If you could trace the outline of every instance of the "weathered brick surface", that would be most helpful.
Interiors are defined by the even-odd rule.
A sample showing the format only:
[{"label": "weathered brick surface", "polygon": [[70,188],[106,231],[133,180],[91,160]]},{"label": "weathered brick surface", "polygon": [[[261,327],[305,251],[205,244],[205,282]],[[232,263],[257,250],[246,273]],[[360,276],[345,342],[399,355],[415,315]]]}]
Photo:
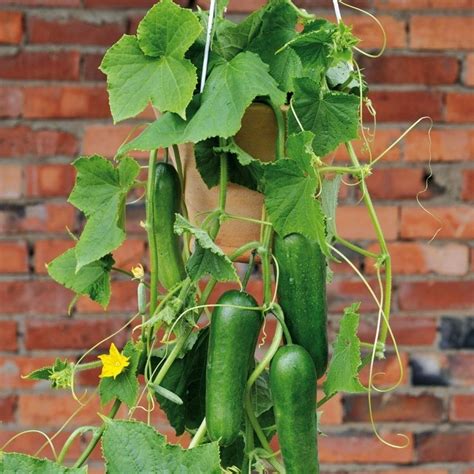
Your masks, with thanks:
[{"label": "weathered brick surface", "polygon": [[[320,439],[322,472],[397,474],[472,474],[473,453],[474,315],[474,167],[474,69],[472,0],[356,0],[350,3],[375,13],[387,31],[388,49],[382,59],[357,58],[371,86],[370,98],[377,111],[377,133],[374,142],[368,133],[373,158],[381,156],[416,119],[428,115],[435,123],[430,131],[428,118],[384,155],[367,181],[391,253],[394,276],[393,314],[391,325],[401,350],[401,373],[392,340],[387,341],[387,360],[375,363],[375,386],[386,389],[400,381],[401,387],[387,394],[372,391],[372,410],[382,438],[395,444],[404,443],[395,433],[406,433],[411,444],[401,451],[382,444],[372,433],[366,396],[337,396],[323,408],[322,431],[329,435]],[[49,364],[66,351],[72,360],[118,328],[136,311],[136,283],[120,277],[114,283],[109,313],[83,297],[70,318],[66,313],[72,294],[47,278],[45,265],[74,244],[66,229],[78,235],[84,223],[76,209],[65,201],[75,181],[71,162],[80,155],[98,153],[110,158],[127,137],[138,133],[133,122],[112,126],[104,76],[98,69],[104,51],[124,33],[134,34],[141,17],[154,0],[0,0],[0,424],[0,446],[21,429],[39,428],[51,435],[78,406],[69,395],[48,391],[45,383],[21,379],[21,375]],[[361,339],[368,343],[374,336],[378,307],[348,264],[331,264],[335,279],[328,289],[330,335],[333,339],[343,307],[355,301],[362,301]],[[377,238],[356,186],[342,186],[336,227],[343,238],[378,252]],[[113,253],[117,266],[126,270],[139,263],[148,263],[143,227],[144,209],[142,203],[127,208],[129,242]],[[343,17],[362,38],[360,48],[374,53],[381,47],[382,32],[371,19],[342,6]],[[78,423],[97,423],[99,407],[94,398],[57,440],[60,445]],[[371,288],[379,294],[373,259],[347,254],[368,279]],[[45,440],[31,433],[16,440],[9,448],[33,454]],[[330,0],[299,0],[295,4],[334,20]],[[228,13],[239,15],[255,10],[264,0],[230,0]],[[189,444],[189,437],[177,439],[159,411],[152,420],[173,441]],[[95,386],[98,370],[78,376],[78,386]],[[362,161],[368,162],[367,144],[361,138],[354,146]],[[253,279],[247,288],[261,301],[262,281]],[[341,146],[332,156],[338,164],[348,164],[347,151]],[[102,473],[99,450],[95,450],[90,473]],[[270,321],[266,327],[267,341],[258,354],[262,354],[276,326]],[[67,459],[76,458],[84,442],[74,443]],[[150,107],[139,117],[144,123],[154,119]],[[121,346],[131,332],[127,329],[114,339]],[[222,284],[211,297],[212,302],[231,285]],[[362,381],[368,384],[369,370],[362,371]],[[419,195],[432,172],[427,191]],[[208,9],[208,1],[194,2]],[[425,210],[416,202],[417,194]],[[354,184],[349,176],[344,182]]]}]

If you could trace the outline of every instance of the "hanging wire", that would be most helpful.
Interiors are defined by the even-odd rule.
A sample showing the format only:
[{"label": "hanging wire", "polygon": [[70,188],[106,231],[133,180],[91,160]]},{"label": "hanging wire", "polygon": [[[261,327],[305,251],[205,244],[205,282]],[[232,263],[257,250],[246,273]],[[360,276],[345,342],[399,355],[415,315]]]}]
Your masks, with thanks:
[{"label": "hanging wire", "polygon": [[202,71],[200,89],[200,93],[202,93],[204,89],[206,78],[208,66],[210,49],[211,43],[211,38],[213,29],[213,25],[216,11],[216,0],[211,0],[210,5],[209,15],[207,28],[205,49],[204,54],[203,67]]}]

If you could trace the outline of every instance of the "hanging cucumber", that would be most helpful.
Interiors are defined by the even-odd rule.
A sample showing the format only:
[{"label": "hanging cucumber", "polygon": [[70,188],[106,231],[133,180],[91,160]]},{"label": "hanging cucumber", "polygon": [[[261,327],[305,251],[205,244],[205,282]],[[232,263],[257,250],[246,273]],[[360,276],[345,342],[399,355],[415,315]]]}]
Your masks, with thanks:
[{"label": "hanging cucumber", "polygon": [[320,249],[319,245],[303,236],[295,233],[283,238],[276,236],[274,244],[274,254],[279,264],[279,273],[278,299],[285,315],[285,320],[291,336],[294,343],[302,346],[308,351],[312,358],[316,368],[317,377],[319,378],[326,372],[328,358],[327,322],[326,283],[326,260]]},{"label": "hanging cucumber", "polygon": [[176,169],[170,164],[161,162],[156,165],[155,185],[154,228],[158,258],[158,278],[161,284],[168,290],[185,278],[186,274],[181,254],[179,237],[174,232],[175,213],[180,212],[181,189],[179,178]]},{"label": "hanging cucumber", "polygon": [[222,446],[228,446],[237,438],[242,424],[244,404],[244,393],[250,365],[253,360],[256,345],[262,322],[262,312],[256,309],[258,305],[254,298],[248,293],[232,290],[223,294],[218,300],[217,305],[230,305],[240,307],[218,306],[213,312],[211,321],[206,380],[206,420],[209,437],[215,441],[219,440]]},{"label": "hanging cucumber", "polygon": [[316,375],[314,366],[311,356],[303,347],[292,344],[280,348],[275,355],[270,365],[270,386],[272,394],[278,437],[283,459],[287,474],[319,474],[319,467],[317,445],[316,398]]}]

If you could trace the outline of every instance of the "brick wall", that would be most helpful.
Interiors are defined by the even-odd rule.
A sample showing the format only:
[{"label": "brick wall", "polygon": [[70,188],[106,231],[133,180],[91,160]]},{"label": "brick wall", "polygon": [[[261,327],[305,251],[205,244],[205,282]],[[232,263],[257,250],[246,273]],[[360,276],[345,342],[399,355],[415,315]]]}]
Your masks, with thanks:
[{"label": "brick wall", "polygon": [[[474,380],[474,246],[474,170],[473,166],[474,72],[472,0],[359,0],[354,3],[377,14],[388,34],[388,51],[382,59],[360,59],[372,88],[371,97],[378,112],[377,152],[389,145],[411,122],[426,114],[436,122],[432,134],[432,176],[427,192],[419,196],[426,207],[442,221],[442,228],[433,243],[428,243],[440,224],[418,206],[415,199],[429,173],[427,127],[415,130],[386,156],[369,182],[393,254],[395,283],[393,327],[400,343],[405,374],[401,387],[393,394],[374,397],[374,411],[382,432],[393,442],[395,432],[405,433],[412,443],[405,451],[384,446],[372,435],[364,397],[334,398],[323,416],[324,431],[331,435],[320,440],[321,458],[328,472],[366,472],[434,474],[472,474],[474,457],[474,398],[472,387]],[[106,315],[89,302],[81,299],[71,319],[66,314],[71,294],[48,279],[43,265],[70,245],[65,229],[78,230],[82,221],[66,200],[75,179],[69,163],[79,154],[97,152],[110,156],[134,125],[111,126],[103,76],[96,70],[104,50],[125,33],[132,33],[151,0],[0,0],[0,399],[0,445],[14,433],[36,426],[53,433],[77,406],[68,394],[50,391],[44,384],[22,381],[19,375],[51,362],[56,355],[75,357],[121,325],[128,310],[134,310],[135,285],[117,280],[110,310]],[[373,331],[373,306],[362,285],[342,264],[330,289],[330,309],[335,314],[344,303],[362,300],[366,319],[361,332],[368,338]],[[374,238],[365,211],[357,205],[360,197],[353,186],[344,190],[337,220],[342,236],[372,247]],[[127,266],[145,259],[145,245],[139,223],[144,214],[141,204],[130,207],[128,227],[132,239],[114,255],[120,266]],[[362,47],[371,50],[379,46],[382,35],[370,19],[344,8],[343,15],[363,39]],[[25,452],[34,452],[44,441],[36,435],[27,435],[11,446]],[[97,422],[97,403],[91,402],[65,431],[80,423]],[[331,18],[330,0],[302,0],[299,4]],[[232,14],[241,14],[256,7],[260,0],[231,1]],[[391,355],[379,368],[390,372],[384,382],[398,378],[395,358]],[[371,264],[353,256],[360,268],[372,279]],[[80,381],[84,387],[96,381],[84,376]],[[79,444],[70,453],[77,456]]]}]

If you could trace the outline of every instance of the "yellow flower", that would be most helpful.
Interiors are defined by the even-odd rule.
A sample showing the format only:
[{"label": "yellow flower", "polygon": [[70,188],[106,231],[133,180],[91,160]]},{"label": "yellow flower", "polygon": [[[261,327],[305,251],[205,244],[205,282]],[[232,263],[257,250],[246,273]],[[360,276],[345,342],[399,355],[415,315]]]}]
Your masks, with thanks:
[{"label": "yellow flower", "polygon": [[129,357],[124,356],[123,354],[119,352],[114,343],[111,343],[109,354],[104,354],[97,357],[101,360],[103,365],[101,374],[100,374],[99,378],[111,377],[116,378],[129,364]]},{"label": "yellow flower", "polygon": [[140,264],[136,265],[138,266],[132,267],[131,271],[135,279],[143,279],[144,275],[144,269],[142,265]]}]

